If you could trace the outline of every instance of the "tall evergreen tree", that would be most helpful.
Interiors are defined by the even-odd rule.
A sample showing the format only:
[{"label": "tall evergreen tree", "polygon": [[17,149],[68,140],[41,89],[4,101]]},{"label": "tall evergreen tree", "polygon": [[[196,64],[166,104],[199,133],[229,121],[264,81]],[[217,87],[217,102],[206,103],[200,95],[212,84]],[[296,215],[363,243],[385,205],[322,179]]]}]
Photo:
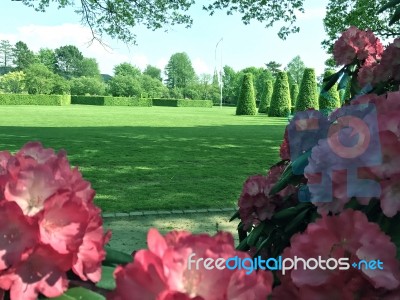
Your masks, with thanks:
[{"label": "tall evergreen tree", "polygon": [[292,107],[295,107],[297,99],[299,92],[299,88],[298,84],[292,84],[290,87],[291,104]]},{"label": "tall evergreen tree", "polygon": [[269,112],[269,116],[274,117],[287,117],[290,113],[290,102],[291,104],[289,86],[287,73],[280,70],[277,74],[270,105]]},{"label": "tall evergreen tree", "polygon": [[268,111],[270,104],[273,91],[273,85],[271,80],[267,80],[265,84],[264,93],[262,98],[260,104],[258,112],[261,113],[268,113]]},{"label": "tall evergreen tree", "polygon": [[255,115],[257,112],[255,97],[255,93],[253,83],[253,75],[250,73],[246,73],[243,77],[243,81],[236,111],[236,115]]},{"label": "tall evergreen tree", "polygon": [[[340,107],[341,104],[340,97],[339,93],[337,89],[338,88],[338,84],[336,84],[330,88],[329,91],[320,94],[319,99],[319,109],[321,110],[325,110],[329,111],[334,109]],[[334,70],[326,70],[324,74],[324,79],[336,73]]]},{"label": "tall evergreen tree", "polygon": [[9,41],[7,40],[1,40],[0,43],[0,75],[3,74],[10,72],[12,68],[13,52],[13,48]]},{"label": "tall evergreen tree", "polygon": [[27,44],[21,41],[18,41],[15,45],[12,51],[13,51],[13,62],[15,66],[16,70],[21,71],[27,69],[31,64],[39,62],[38,61],[38,60],[33,52],[28,48]]},{"label": "tall evergreen tree", "polygon": [[316,79],[315,70],[311,68],[306,68],[304,72],[300,88],[298,97],[297,98],[295,111],[304,111],[311,108],[317,109],[319,108],[318,99],[317,86]]}]

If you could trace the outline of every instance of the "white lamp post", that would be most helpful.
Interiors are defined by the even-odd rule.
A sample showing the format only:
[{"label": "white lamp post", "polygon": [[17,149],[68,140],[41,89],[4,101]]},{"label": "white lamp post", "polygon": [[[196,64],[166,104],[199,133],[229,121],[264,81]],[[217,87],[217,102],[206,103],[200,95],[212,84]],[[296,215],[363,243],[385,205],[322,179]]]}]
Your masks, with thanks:
[{"label": "white lamp post", "polygon": [[[220,89],[220,108],[222,108],[222,89],[223,85],[222,78],[222,45],[221,47],[221,54],[220,71],[218,72],[216,72],[218,77],[218,81]],[[217,48],[221,41],[222,43],[223,39],[224,38],[221,38],[216,45],[215,50],[215,72],[217,68]]]}]

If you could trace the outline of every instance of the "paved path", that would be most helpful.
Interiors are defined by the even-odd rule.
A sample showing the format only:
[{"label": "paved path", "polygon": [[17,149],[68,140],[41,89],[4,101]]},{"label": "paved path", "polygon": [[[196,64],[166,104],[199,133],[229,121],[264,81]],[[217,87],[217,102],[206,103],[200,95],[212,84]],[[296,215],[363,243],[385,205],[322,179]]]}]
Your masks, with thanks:
[{"label": "paved path", "polygon": [[150,228],[155,227],[163,234],[173,230],[185,230],[194,233],[207,233],[213,235],[217,232],[217,225],[219,230],[227,231],[232,233],[237,244],[237,233],[236,228],[239,220],[228,222],[233,213],[231,210],[230,212],[223,212],[213,213],[209,212],[205,213],[176,214],[164,215],[147,215],[127,217],[108,218],[104,218],[104,228],[111,229],[113,234],[110,243],[111,247],[117,248],[128,253],[137,250],[147,248],[146,243],[147,232]]}]

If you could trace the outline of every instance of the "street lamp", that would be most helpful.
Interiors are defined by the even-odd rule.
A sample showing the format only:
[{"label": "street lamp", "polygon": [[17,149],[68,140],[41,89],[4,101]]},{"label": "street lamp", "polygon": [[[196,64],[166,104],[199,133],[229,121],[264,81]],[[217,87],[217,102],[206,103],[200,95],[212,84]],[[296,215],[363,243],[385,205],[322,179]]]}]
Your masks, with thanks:
[{"label": "street lamp", "polygon": [[215,72],[216,74],[217,73],[219,86],[220,88],[220,108],[222,108],[222,89],[223,85],[222,80],[222,45],[221,48],[221,56],[220,69],[219,73],[217,72],[216,71],[217,67],[217,50],[218,46],[223,40],[223,38],[221,38],[216,45],[215,50]]}]

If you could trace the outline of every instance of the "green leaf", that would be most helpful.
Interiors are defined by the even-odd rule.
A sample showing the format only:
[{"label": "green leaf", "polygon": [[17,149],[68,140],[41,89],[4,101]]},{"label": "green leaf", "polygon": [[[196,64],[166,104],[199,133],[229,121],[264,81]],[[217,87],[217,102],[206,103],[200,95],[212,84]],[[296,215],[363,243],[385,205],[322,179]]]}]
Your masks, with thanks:
[{"label": "green leaf", "polygon": [[120,265],[124,265],[133,261],[133,257],[129,254],[120,251],[106,246],[105,248],[106,252],[106,258],[103,262],[103,265],[111,266]]},{"label": "green leaf", "polygon": [[395,11],[395,12],[391,19],[389,23],[389,27],[390,26],[392,25],[400,19],[400,5]]},{"label": "green leaf", "polygon": [[386,10],[395,6],[400,3],[400,0],[393,0],[384,5],[379,9],[377,13],[381,13]]},{"label": "green leaf", "polygon": [[[277,182],[271,189],[269,195],[273,195],[281,191],[282,190],[291,183],[297,183],[299,179],[303,176],[299,174],[304,171],[305,166],[306,167],[308,163],[308,159],[311,154],[311,150],[309,150],[298,157],[295,161],[290,163],[284,171],[281,176]],[[296,175],[293,170],[296,170]]]},{"label": "green leaf", "polygon": [[309,161],[308,160],[312,153],[310,148],[310,150],[309,150],[305,152],[296,159],[292,164],[292,168],[294,171],[293,173],[297,175],[304,174],[304,170],[306,166],[307,166]]},{"label": "green leaf", "polygon": [[80,287],[75,287],[77,288],[72,288],[68,290],[62,295],[58,297],[54,298],[50,298],[53,300],[99,300],[103,300],[107,299],[103,296],[90,290]]},{"label": "green leaf", "polygon": [[254,253],[254,257],[258,255],[263,248],[270,246],[273,242],[273,237],[275,230],[273,230],[266,239],[263,240],[258,242],[256,246],[257,248],[257,250],[255,254]]},{"label": "green leaf", "polygon": [[255,246],[259,238],[263,232],[267,225],[266,223],[261,223],[251,231],[247,238],[247,244],[250,246]]},{"label": "green leaf", "polygon": [[305,219],[306,216],[310,208],[308,208],[298,213],[298,215],[285,227],[284,231],[287,233],[297,232],[296,231],[296,230]]},{"label": "green leaf", "polygon": [[115,267],[106,266],[102,266],[102,274],[101,279],[96,285],[97,287],[105,289],[111,290],[115,289],[116,286],[115,281],[113,274],[115,269]]},{"label": "green leaf", "polygon": [[248,251],[250,248],[248,244],[247,243],[247,236],[246,238],[242,240],[236,248],[237,250],[242,251]]},{"label": "green leaf", "polygon": [[329,90],[338,80],[343,73],[345,69],[345,67],[344,67],[336,73],[328,77],[329,78],[325,79],[329,81],[326,83],[321,91],[321,93],[325,93],[329,91]]},{"label": "green leaf", "polygon": [[232,216],[229,221],[230,222],[238,218],[239,218],[240,214],[239,216],[239,210],[235,212]]},{"label": "green leaf", "polygon": [[271,220],[274,221],[280,221],[291,218],[298,214],[301,211],[307,207],[311,207],[309,203],[300,203],[298,205],[284,209],[278,212],[273,215]]}]

